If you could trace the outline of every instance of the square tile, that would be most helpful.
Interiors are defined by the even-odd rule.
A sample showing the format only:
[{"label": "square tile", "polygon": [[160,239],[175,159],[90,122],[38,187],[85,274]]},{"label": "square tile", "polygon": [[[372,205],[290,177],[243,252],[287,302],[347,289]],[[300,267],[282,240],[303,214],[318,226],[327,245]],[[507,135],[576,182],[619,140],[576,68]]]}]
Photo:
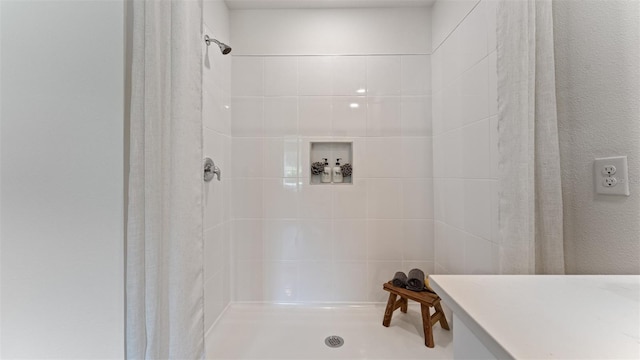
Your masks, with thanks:
[{"label": "square tile", "polygon": [[403,55],[401,58],[401,85],[402,95],[429,95],[431,92],[431,60],[430,55]]},{"label": "square tile", "polygon": [[402,131],[401,102],[401,97],[369,97],[367,100],[367,136],[374,137],[387,136],[400,136]]},{"label": "square tile", "polygon": [[402,182],[398,179],[368,179],[368,202],[367,206],[368,216],[369,219],[398,219],[402,217]]},{"label": "square tile", "polygon": [[417,180],[403,180],[403,219],[433,219],[433,179],[419,179]]},{"label": "square tile", "polygon": [[333,58],[332,86],[333,90],[333,95],[366,95],[366,57],[362,56],[338,56]]},{"label": "square tile", "polygon": [[433,155],[432,141],[430,137],[406,137],[402,139],[402,156],[401,154],[402,177],[407,178],[431,178],[433,175]]},{"label": "square tile", "polygon": [[264,99],[264,136],[269,137],[293,136],[297,135],[298,117],[298,101],[296,97],[268,97]]},{"label": "square tile", "polygon": [[333,261],[365,261],[367,258],[367,224],[366,220],[339,220],[337,219],[333,221],[333,247],[335,250],[333,256]]},{"label": "square tile", "polygon": [[299,134],[305,136],[328,136],[331,134],[332,114],[332,101],[331,97],[301,97],[299,100]]},{"label": "square tile", "polygon": [[401,60],[400,56],[369,56],[367,59],[367,94],[374,96],[394,95],[396,96],[401,95]]},{"label": "square tile", "polygon": [[403,247],[403,235],[402,220],[367,220],[367,238],[368,260],[381,261],[397,261],[402,260]]},{"label": "square tile", "polygon": [[402,136],[432,136],[432,116],[431,97],[424,97],[402,97],[401,102],[401,132]]},{"label": "square tile", "polygon": [[332,116],[332,135],[337,136],[366,136],[367,112],[367,106],[366,97],[353,97],[341,96],[339,97],[333,97],[332,102],[333,111]]},{"label": "square tile", "polygon": [[293,219],[298,217],[298,207],[299,188],[297,179],[293,179],[286,178],[284,179],[263,179],[263,187],[264,217],[271,219]]},{"label": "square tile", "polygon": [[402,241],[403,261],[434,261],[434,235],[433,220],[402,220],[402,227],[403,231],[402,235],[403,243]]},{"label": "square tile", "polygon": [[239,138],[232,139],[232,166],[233,176],[237,178],[257,178],[263,176],[262,164],[263,142],[262,138]]},{"label": "square tile", "polygon": [[299,58],[299,94],[302,96],[314,95],[319,96],[327,96],[332,95],[332,72],[333,58],[330,56],[304,56]]},{"label": "square tile", "polygon": [[231,119],[231,132],[234,137],[263,137],[263,97],[233,97],[231,101],[232,114]]},{"label": "square tile", "polygon": [[264,96],[264,59],[261,57],[254,57],[234,56],[232,63],[232,71],[231,94],[234,96]]},{"label": "square tile", "polygon": [[298,63],[296,57],[268,57],[264,59],[265,96],[298,96],[298,91],[297,87],[298,79]]}]

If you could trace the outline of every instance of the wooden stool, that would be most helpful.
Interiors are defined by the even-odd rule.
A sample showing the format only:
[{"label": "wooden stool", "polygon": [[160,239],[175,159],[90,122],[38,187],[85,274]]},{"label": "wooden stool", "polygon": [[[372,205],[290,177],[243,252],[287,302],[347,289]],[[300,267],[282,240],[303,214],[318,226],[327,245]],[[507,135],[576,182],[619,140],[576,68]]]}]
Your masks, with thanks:
[{"label": "wooden stool", "polygon": [[[390,293],[383,320],[383,326],[389,327],[393,313],[396,309],[400,308],[403,313],[407,313],[408,299],[420,303],[423,322],[423,327],[425,339],[425,345],[430,348],[434,347],[432,326],[439,322],[442,329],[450,330],[444,313],[441,305],[439,296],[430,292],[425,291],[421,292],[415,292],[402,288],[393,286],[390,282],[383,284],[383,290],[387,291]],[[430,307],[434,307],[436,312],[432,315],[430,314]],[[400,299],[396,300],[399,295]]]}]

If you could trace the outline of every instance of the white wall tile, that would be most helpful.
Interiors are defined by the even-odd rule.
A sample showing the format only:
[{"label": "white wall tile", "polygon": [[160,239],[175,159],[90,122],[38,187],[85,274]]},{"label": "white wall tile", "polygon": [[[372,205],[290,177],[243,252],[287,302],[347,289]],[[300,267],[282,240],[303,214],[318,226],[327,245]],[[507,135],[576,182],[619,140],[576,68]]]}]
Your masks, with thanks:
[{"label": "white wall tile", "polygon": [[402,261],[377,261],[368,263],[368,300],[374,302],[385,302],[388,297],[388,293],[381,290],[384,283],[391,280],[397,271],[402,271]]},{"label": "white wall tile", "polygon": [[[261,261],[263,258],[263,220],[259,219],[252,219],[248,220],[234,220],[232,223],[232,250],[236,256],[236,261]],[[222,247],[220,247],[216,250],[219,252]]]},{"label": "white wall tile", "polygon": [[431,64],[431,71],[432,93],[439,92],[442,90],[443,84],[443,68],[442,51],[438,50],[433,53],[430,58]]},{"label": "white wall tile", "polygon": [[301,97],[299,100],[299,134],[305,136],[328,136],[331,134],[332,114],[332,99],[329,97]]},{"label": "white wall tile", "polygon": [[[269,280],[265,273],[265,266],[263,261],[236,261],[234,264],[234,284],[233,289],[235,301],[263,301],[265,298],[263,293],[266,286],[271,285],[266,283]],[[255,274],[259,274],[257,279]]]},{"label": "white wall tile", "polygon": [[257,178],[263,176],[263,161],[260,155],[263,151],[263,138],[236,138],[232,140],[232,161],[231,161],[233,176],[237,178]]},{"label": "white wall tile", "polygon": [[402,214],[404,219],[433,219],[433,179],[409,179],[407,180],[403,180],[403,199],[402,203],[403,209]]},{"label": "white wall tile", "polygon": [[332,220],[316,220],[306,219],[304,220],[300,220],[300,228],[298,241],[300,250],[300,260],[330,261],[332,258],[333,251],[331,239],[332,237]]},{"label": "white wall tile", "polygon": [[443,117],[444,99],[443,100],[444,92],[440,91],[433,94],[431,101],[432,115],[431,117],[432,121],[432,125],[433,135],[438,135],[442,134],[445,130]]},{"label": "white wall tile", "polygon": [[411,269],[417,268],[421,270],[425,273],[425,275],[433,274],[434,272],[434,262],[432,261],[402,261],[402,267],[407,274]]},{"label": "white wall tile", "polygon": [[371,219],[398,219],[402,217],[402,182],[398,179],[368,179],[368,217]]},{"label": "white wall tile", "polygon": [[459,33],[459,54],[461,62],[461,70],[465,71],[475,64],[487,54],[487,34],[485,29],[487,29],[487,19],[486,14],[485,1],[481,1],[467,16],[455,31]]},{"label": "white wall tile", "polygon": [[235,97],[231,99],[231,132],[234,137],[259,137],[263,136],[263,97]]},{"label": "white wall tile", "polygon": [[467,233],[454,227],[448,227],[448,233],[446,238],[447,248],[448,246],[446,265],[447,269],[453,274],[464,274],[466,270],[466,257],[467,253],[465,249],[466,239]]},{"label": "white wall tile", "polygon": [[367,100],[367,136],[397,136],[401,135],[402,128],[401,127],[402,122],[401,115],[401,97],[369,97]]},{"label": "white wall tile", "polygon": [[492,51],[487,57],[488,81],[488,95],[489,115],[497,115],[498,111],[497,86],[498,84],[497,75],[497,56],[496,51]]},{"label": "white wall tile", "polygon": [[401,58],[401,91],[402,95],[429,95],[431,92],[431,62],[430,55],[403,55]]},{"label": "white wall tile", "polygon": [[262,181],[258,179],[234,179],[232,183],[232,196],[233,200],[232,207],[232,214],[235,219],[252,218],[263,218],[263,198]]},{"label": "white wall tile", "polygon": [[299,269],[299,301],[311,301],[315,302],[330,301],[334,301],[333,267],[331,262],[327,261],[313,261],[300,264]]},{"label": "white wall tile", "polygon": [[365,176],[371,178],[401,178],[403,173],[402,164],[403,149],[402,146],[402,138],[382,137],[378,138],[366,138],[365,172]]},{"label": "white wall tile", "polygon": [[490,177],[494,179],[498,179],[498,163],[499,159],[498,138],[498,123],[497,116],[495,116],[490,118],[490,157],[491,161],[490,166]]},{"label": "white wall tile", "polygon": [[491,217],[492,213],[491,208],[492,203],[491,194],[491,180],[476,180],[466,179],[464,185],[464,230],[474,235],[488,240],[491,239]]},{"label": "white wall tile", "polygon": [[422,96],[420,97],[401,97],[401,136],[432,136],[432,102],[430,97]]},{"label": "white wall tile", "polygon": [[333,59],[329,56],[304,56],[298,58],[299,66],[299,75],[298,79],[299,83],[299,95],[304,96],[310,95],[323,96],[327,96],[332,95],[332,81]]},{"label": "white wall tile", "polygon": [[371,96],[396,96],[401,95],[401,63],[400,56],[369,56],[367,59],[367,94]]},{"label": "white wall tile", "polygon": [[402,253],[403,261],[434,261],[434,235],[433,220],[402,220]]},{"label": "white wall tile", "polygon": [[332,100],[332,135],[337,136],[365,136],[366,132],[367,106],[366,97],[360,97],[342,96],[338,97],[334,96]]},{"label": "white wall tile", "polygon": [[430,137],[406,137],[402,139],[402,151],[401,160],[402,176],[405,178],[428,178],[432,177],[433,166],[432,155],[432,141]]},{"label": "white wall tile", "polygon": [[464,205],[464,180],[460,179],[446,179],[441,182],[442,185],[440,190],[442,198],[436,201],[442,209],[442,217],[445,223],[463,230],[464,226]]},{"label": "white wall tile", "polygon": [[266,219],[264,222],[263,234],[264,250],[264,260],[268,261],[283,260],[296,260],[300,259],[299,228],[298,220]]},{"label": "white wall tile", "polygon": [[300,210],[299,217],[305,219],[331,219],[333,207],[332,186],[330,185],[318,185],[300,184],[299,209]]},{"label": "white wall tile", "polygon": [[359,180],[356,184],[343,186],[335,186],[333,189],[333,219],[365,219],[367,215],[367,180]]},{"label": "white wall tile", "polygon": [[284,179],[262,179],[263,191],[264,217],[269,219],[288,218],[297,218],[299,213],[298,209],[299,185],[297,179],[284,178]]},{"label": "white wall tile", "polygon": [[469,234],[466,236],[465,253],[465,273],[470,274],[494,274],[498,272],[497,246],[494,244],[484,239]]},{"label": "white wall tile", "polygon": [[[299,266],[297,262],[273,261],[264,262],[264,299],[268,301],[285,302],[293,302],[298,301],[299,293]],[[255,278],[241,284],[252,284],[256,282]]]},{"label": "white wall tile", "polygon": [[487,17],[486,23],[487,27],[487,42],[488,54],[496,50],[497,22],[497,8],[498,0],[482,0],[485,4]]},{"label": "white wall tile", "polygon": [[460,79],[461,93],[461,118],[462,124],[468,124],[478,120],[483,119],[489,116],[489,110],[488,77],[489,72],[487,59],[486,58],[461,75]]},{"label": "white wall tile", "polygon": [[347,220],[337,219],[333,221],[333,233],[332,240],[333,248],[337,250],[333,254],[333,261],[365,261],[367,258],[367,233],[366,220]]},{"label": "white wall tile", "polygon": [[441,124],[442,131],[448,131],[459,128],[463,123],[463,111],[462,107],[467,105],[463,103],[462,98],[461,80],[459,79],[445,86],[442,93],[442,106],[440,110],[441,112]]},{"label": "white wall tile", "polygon": [[334,299],[335,301],[344,302],[361,302],[367,299],[367,287],[368,283],[367,278],[367,263],[363,261],[353,262],[338,262],[333,265],[333,281],[335,294]]},{"label": "white wall tile", "polygon": [[260,57],[252,57],[234,56],[232,63],[232,73],[231,92],[232,96],[260,96],[264,95],[264,60]]},{"label": "white wall tile", "polygon": [[366,95],[366,57],[362,56],[338,56],[333,58],[332,85],[333,95]]},{"label": "white wall tile", "polygon": [[263,149],[262,153],[253,154],[255,158],[262,159],[262,176],[268,178],[293,178],[297,177],[299,173],[298,162],[298,140],[294,137],[288,138],[265,138],[263,142]]},{"label": "white wall tile", "polygon": [[489,119],[485,119],[477,122],[462,129],[463,153],[463,160],[464,174],[466,178],[479,178],[486,179],[491,177],[491,149],[490,140],[491,132]]},{"label": "white wall tile", "polygon": [[297,135],[298,109],[298,102],[297,97],[268,97],[264,99],[264,136],[269,137],[292,136]]},{"label": "white wall tile", "polygon": [[294,96],[298,95],[298,90],[297,86],[298,80],[298,62],[296,57],[266,57],[264,61],[265,96]]},{"label": "white wall tile", "polygon": [[403,231],[402,227],[403,223],[402,220],[367,220],[367,235],[368,259],[378,261],[389,261],[402,260],[403,249],[402,244]]}]

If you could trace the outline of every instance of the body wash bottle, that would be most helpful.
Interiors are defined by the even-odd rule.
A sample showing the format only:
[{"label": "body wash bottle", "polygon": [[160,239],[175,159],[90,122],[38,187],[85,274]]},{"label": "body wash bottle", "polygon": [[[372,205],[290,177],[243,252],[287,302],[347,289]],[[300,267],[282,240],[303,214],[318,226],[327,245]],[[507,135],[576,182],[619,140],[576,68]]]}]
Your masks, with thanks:
[{"label": "body wash bottle", "polygon": [[325,162],[325,166],[323,170],[323,172],[321,176],[321,182],[324,183],[330,183],[331,181],[331,169],[329,166],[328,160],[327,158],[323,158],[323,159]]},{"label": "body wash bottle", "polygon": [[343,181],[343,177],[341,168],[340,163],[341,158],[338,158],[336,161],[336,165],[333,169],[333,174],[332,172],[333,178],[333,182],[336,183],[342,183]]}]

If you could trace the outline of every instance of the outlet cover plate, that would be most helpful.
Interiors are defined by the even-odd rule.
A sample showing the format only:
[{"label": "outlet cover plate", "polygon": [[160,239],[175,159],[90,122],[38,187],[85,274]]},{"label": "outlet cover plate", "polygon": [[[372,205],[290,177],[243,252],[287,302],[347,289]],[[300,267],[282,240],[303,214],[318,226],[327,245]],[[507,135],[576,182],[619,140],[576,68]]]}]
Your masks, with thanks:
[{"label": "outlet cover plate", "polygon": [[[627,160],[627,156],[616,156],[618,157],[596,158],[594,162],[594,175],[595,189],[597,194],[608,195],[612,195],[629,196],[628,171]],[[606,168],[611,166],[615,166],[615,174],[611,175],[607,175]],[[612,187],[611,184],[615,184]]]}]

